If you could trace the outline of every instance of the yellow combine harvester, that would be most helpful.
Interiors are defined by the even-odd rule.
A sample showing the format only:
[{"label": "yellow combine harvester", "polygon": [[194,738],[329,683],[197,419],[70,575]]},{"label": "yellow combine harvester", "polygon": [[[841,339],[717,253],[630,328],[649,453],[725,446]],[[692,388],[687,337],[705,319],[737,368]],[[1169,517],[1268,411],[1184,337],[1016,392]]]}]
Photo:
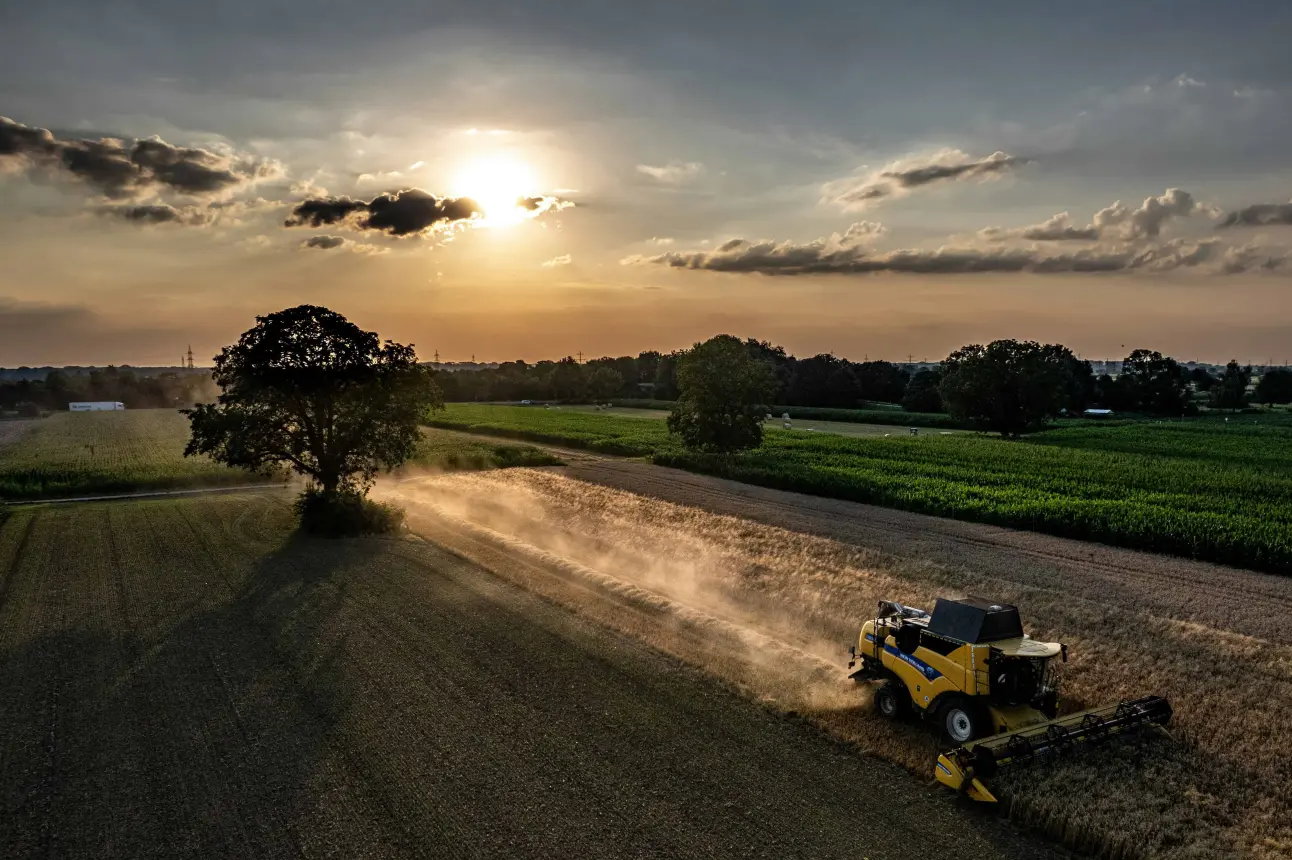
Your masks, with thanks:
[{"label": "yellow combine harvester", "polygon": [[954,747],[940,755],[934,773],[939,782],[983,802],[996,800],[982,781],[1000,770],[1063,751],[1078,744],[1093,743],[1148,725],[1164,726],[1172,716],[1168,701],[1154,696],[1057,718],[1058,686],[1055,658],[1067,661],[1066,645],[1034,641],[1023,632],[1017,607],[974,598],[937,600],[933,613],[882,600],[875,619],[864,624],[849,667],[862,666],[849,676],[858,683],[885,682],[873,695],[877,711],[888,719],[913,713],[936,722]]}]

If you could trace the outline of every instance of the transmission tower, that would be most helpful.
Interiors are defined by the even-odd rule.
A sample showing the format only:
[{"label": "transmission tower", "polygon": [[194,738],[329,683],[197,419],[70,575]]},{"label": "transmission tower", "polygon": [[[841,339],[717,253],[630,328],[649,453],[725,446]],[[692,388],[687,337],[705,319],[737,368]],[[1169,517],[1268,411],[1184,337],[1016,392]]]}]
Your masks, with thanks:
[{"label": "transmission tower", "polygon": [[190,344],[187,350],[186,357],[186,365],[187,369],[194,369],[194,358],[192,349]]}]

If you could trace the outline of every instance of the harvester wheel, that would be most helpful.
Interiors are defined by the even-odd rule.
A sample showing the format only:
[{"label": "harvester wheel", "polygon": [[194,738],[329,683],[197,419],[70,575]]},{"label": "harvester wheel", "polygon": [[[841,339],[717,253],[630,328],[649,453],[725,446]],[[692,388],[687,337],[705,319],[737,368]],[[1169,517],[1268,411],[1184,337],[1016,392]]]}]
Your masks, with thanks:
[{"label": "harvester wheel", "polygon": [[986,722],[980,709],[971,701],[966,698],[957,698],[947,703],[942,709],[941,714],[944,731],[950,740],[958,744],[964,744],[986,733]]},{"label": "harvester wheel", "polygon": [[888,681],[877,690],[874,695],[874,701],[875,707],[879,714],[889,719],[897,719],[905,714],[909,701],[909,694],[904,686],[894,681]]}]

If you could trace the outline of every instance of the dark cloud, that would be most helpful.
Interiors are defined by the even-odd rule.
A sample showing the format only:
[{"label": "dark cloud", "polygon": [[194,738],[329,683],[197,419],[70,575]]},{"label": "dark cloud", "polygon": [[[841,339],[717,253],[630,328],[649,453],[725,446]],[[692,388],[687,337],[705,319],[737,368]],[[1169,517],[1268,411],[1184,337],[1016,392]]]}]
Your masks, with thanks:
[{"label": "dark cloud", "polygon": [[188,226],[203,226],[214,222],[217,216],[214,210],[204,207],[176,207],[166,204],[142,204],[136,205],[100,207],[98,211],[103,215],[138,224],[176,224]]},{"label": "dark cloud", "polygon": [[[307,199],[293,208],[291,215],[284,223],[289,227],[303,226],[320,227],[347,223],[358,229],[384,232],[394,236],[411,236],[471,221],[485,215],[480,206],[470,198],[439,197],[420,189],[410,189],[380,195],[369,201],[357,200],[347,197],[324,197]],[[515,205],[534,216],[574,206],[572,202],[551,196],[519,197]]]},{"label": "dark cloud", "polygon": [[396,236],[409,236],[472,219],[482,214],[480,207],[470,198],[441,198],[419,189],[411,189],[378,196],[368,203],[346,197],[309,199],[296,206],[284,226],[321,226],[348,223],[359,229],[384,232]]},{"label": "dark cloud", "polygon": [[318,235],[309,238],[301,243],[301,248],[333,249],[341,247],[345,245],[347,241],[344,237],[325,235]]},{"label": "dark cloud", "polygon": [[885,178],[894,180],[903,188],[917,187],[939,181],[986,177],[1028,163],[1029,159],[1014,156],[998,151],[983,159],[964,161],[946,153],[941,154],[942,161],[936,160],[924,165],[912,165],[902,169],[884,171],[881,175]]},{"label": "dark cloud", "polygon": [[5,117],[0,117],[0,160],[24,169],[66,174],[83,181],[110,199],[126,199],[167,191],[192,196],[215,196],[238,190],[259,180],[279,175],[282,168],[275,162],[222,154],[199,148],[174,146],[156,137],[128,142],[116,138],[88,139],[60,138],[46,129],[29,127]]},{"label": "dark cloud", "polygon": [[1218,227],[1251,226],[1275,226],[1292,225],[1292,202],[1282,204],[1254,204],[1229,213],[1221,221]]},{"label": "dark cloud", "polygon": [[992,179],[1019,166],[1030,163],[1031,159],[1007,154],[999,151],[982,158],[975,158],[959,150],[947,149],[932,153],[910,156],[891,164],[880,170],[827,183],[822,190],[822,201],[839,205],[846,210],[864,209],[872,202],[886,198],[904,196],[921,187],[946,182]]},{"label": "dark cloud", "polygon": [[1222,250],[1215,241],[1187,242],[1178,239],[1150,248],[1127,247],[1093,248],[1056,254],[1039,248],[964,248],[912,249],[872,252],[860,247],[840,247],[826,239],[807,243],[732,240],[715,251],[673,252],[651,257],[629,257],[624,264],[653,264],[685,269],[772,275],[911,273],[919,274],[1116,272],[1138,270],[1165,270],[1202,265],[1217,258]]}]

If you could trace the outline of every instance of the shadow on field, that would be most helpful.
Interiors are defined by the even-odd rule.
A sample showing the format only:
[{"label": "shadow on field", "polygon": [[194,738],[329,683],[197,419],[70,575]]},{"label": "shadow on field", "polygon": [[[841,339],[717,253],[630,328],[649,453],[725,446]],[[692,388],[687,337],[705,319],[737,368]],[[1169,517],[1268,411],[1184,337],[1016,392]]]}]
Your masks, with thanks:
[{"label": "shadow on field", "polygon": [[374,817],[347,821],[347,810],[329,809],[329,793],[340,793],[333,783],[333,730],[355,696],[340,662],[344,635],[318,648],[347,593],[332,580],[337,564],[379,551],[371,542],[325,542],[298,536],[261,562],[230,592],[208,575],[181,573],[190,582],[141,581],[140,570],[116,571],[115,598],[94,606],[95,595],[77,593],[78,574],[67,587],[49,591],[33,613],[57,632],[38,632],[0,657],[0,857],[128,857],[233,856],[274,858],[326,851],[334,830],[349,829],[347,843],[379,837],[365,831]]}]

